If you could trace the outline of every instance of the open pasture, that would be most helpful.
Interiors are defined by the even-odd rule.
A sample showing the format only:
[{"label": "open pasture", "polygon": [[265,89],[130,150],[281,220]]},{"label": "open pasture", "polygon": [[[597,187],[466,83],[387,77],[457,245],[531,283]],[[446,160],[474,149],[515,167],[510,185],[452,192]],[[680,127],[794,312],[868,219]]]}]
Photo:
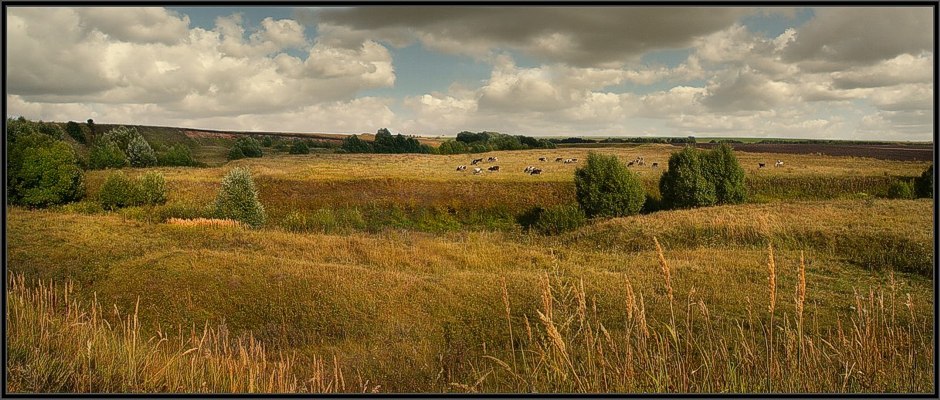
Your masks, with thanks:
[{"label": "open pasture", "polygon": [[[11,304],[11,391],[304,392],[314,391],[447,392],[928,392],[932,390],[932,339],[933,203],[928,200],[887,200],[864,194],[894,178],[917,176],[927,163],[825,156],[737,153],[756,203],[660,212],[602,221],[556,237],[522,233],[513,218],[528,207],[574,203],[572,172],[587,158],[586,148],[451,155],[318,154],[238,160],[219,167],[124,169],[131,176],[155,169],[167,176],[168,204],[104,212],[91,204],[108,171],[87,173],[88,201],[44,211],[8,207],[9,271],[18,284],[7,294]],[[205,218],[225,172],[238,165],[250,167],[270,220],[262,230],[216,223],[165,223],[172,218]],[[643,156],[646,167],[631,167],[652,190],[675,146],[647,145],[626,148],[592,149],[629,161]],[[476,175],[455,171],[457,164],[497,156],[501,171]],[[342,229],[293,229],[289,222],[298,215],[344,225]],[[540,177],[521,172],[528,164],[544,168]],[[555,157],[579,158],[579,164],[555,162]],[[772,244],[775,272],[767,271]],[[799,278],[802,253],[805,277]]]}]

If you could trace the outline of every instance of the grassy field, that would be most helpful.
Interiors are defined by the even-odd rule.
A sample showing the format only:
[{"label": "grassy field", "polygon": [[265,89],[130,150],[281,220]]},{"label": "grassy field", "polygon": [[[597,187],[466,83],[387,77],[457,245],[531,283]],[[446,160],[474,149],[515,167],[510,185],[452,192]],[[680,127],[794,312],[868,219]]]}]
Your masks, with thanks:
[{"label": "grassy field", "polygon": [[[93,200],[108,171],[87,173],[88,201],[48,210],[7,209],[9,390],[13,392],[785,392],[933,392],[933,201],[878,199],[894,178],[918,176],[928,163],[838,157],[739,153],[753,201],[743,205],[660,212],[602,221],[556,237],[522,233],[514,217],[531,207],[574,203],[573,164],[554,163],[554,157],[586,159],[587,148],[481,154],[499,157],[500,172],[475,175],[455,171],[470,156],[317,154],[241,160],[210,168],[153,168],[168,177],[168,204],[103,212]],[[270,220],[260,231],[234,226],[165,223],[171,218],[206,217],[222,176],[235,165],[250,167]],[[652,192],[674,146],[645,145],[598,149],[627,161],[643,155],[648,166],[635,169]],[[758,169],[756,163],[784,159],[786,167]],[[544,168],[542,177],[521,173],[528,164]]]}]

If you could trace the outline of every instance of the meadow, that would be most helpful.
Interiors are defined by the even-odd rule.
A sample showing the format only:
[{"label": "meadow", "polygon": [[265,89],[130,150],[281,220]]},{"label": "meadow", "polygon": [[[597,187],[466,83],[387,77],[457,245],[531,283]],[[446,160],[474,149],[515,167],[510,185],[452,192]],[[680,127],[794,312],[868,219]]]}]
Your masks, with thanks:
[{"label": "meadow", "polygon": [[[649,144],[634,146],[491,152],[477,155],[280,154],[197,167],[160,167],[124,170],[130,177],[156,170],[167,178],[167,204],[105,211],[94,200],[109,170],[86,173],[87,200],[44,210],[7,207],[8,392],[628,392],[934,393],[934,204],[931,199],[897,200],[882,198],[894,179],[918,176],[929,163],[799,154],[736,153],[747,174],[748,204],[664,211],[599,221],[557,236],[523,232],[515,218],[526,209],[575,204],[573,173],[580,164],[553,162],[556,157],[585,159],[589,151],[615,155],[624,162],[643,156],[648,165],[634,168],[651,194],[658,195],[657,181],[676,145]],[[223,223],[178,223],[180,219],[208,218],[223,175],[237,165],[250,168],[269,218],[263,229]],[[455,171],[456,166],[487,156],[499,157],[500,172],[479,174]],[[544,169],[539,177],[521,172],[530,164]]]}]

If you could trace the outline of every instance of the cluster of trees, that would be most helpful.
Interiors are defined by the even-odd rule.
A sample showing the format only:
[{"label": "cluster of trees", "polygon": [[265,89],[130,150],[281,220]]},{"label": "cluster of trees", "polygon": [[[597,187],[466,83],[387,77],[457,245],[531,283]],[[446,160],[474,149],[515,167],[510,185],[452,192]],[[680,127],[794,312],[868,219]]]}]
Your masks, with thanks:
[{"label": "cluster of trees", "polygon": [[253,137],[249,136],[243,136],[236,139],[233,146],[230,150],[228,156],[228,160],[236,160],[244,158],[258,158],[262,156],[261,142]]},{"label": "cluster of trees", "polygon": [[12,204],[33,207],[44,207],[79,200],[85,195],[84,176],[78,155],[72,147],[63,140],[63,130],[57,124],[29,121],[21,117],[15,120],[7,118],[7,129],[6,144],[8,161],[7,170],[8,177],[7,190],[8,201]]},{"label": "cluster of trees", "polygon": [[704,151],[688,146],[670,156],[668,169],[661,177],[659,183],[661,198],[658,202],[647,194],[639,178],[614,156],[590,153],[585,166],[575,171],[576,198],[581,209],[588,217],[614,217],[638,214],[642,209],[671,208],[684,208],[725,204],[743,203],[746,199],[745,173],[728,145],[722,144],[712,151]]},{"label": "cluster of trees", "polygon": [[537,139],[532,137],[521,135],[508,135],[495,132],[491,132],[485,131],[476,133],[467,131],[464,131],[457,134],[456,139],[446,141],[439,146],[438,151],[441,154],[458,154],[487,152],[497,150],[504,150],[547,149],[555,148],[555,145],[547,139]]},{"label": "cluster of trees", "polygon": [[421,144],[415,137],[408,137],[401,134],[392,135],[386,127],[378,130],[375,136],[375,140],[371,142],[365,141],[353,134],[345,139],[340,147],[347,152],[352,153],[422,153],[426,154],[435,152],[433,148],[427,145]]},{"label": "cluster of trees", "polygon": [[89,156],[89,166],[94,169],[121,168],[129,165],[135,167],[149,167],[157,164],[157,158],[155,152],[143,136],[133,127],[120,126],[96,138]]}]

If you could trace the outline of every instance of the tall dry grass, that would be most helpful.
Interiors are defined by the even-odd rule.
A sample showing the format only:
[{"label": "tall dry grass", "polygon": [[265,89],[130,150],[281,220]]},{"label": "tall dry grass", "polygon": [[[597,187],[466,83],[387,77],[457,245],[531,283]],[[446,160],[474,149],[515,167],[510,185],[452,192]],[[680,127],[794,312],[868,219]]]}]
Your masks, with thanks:
[{"label": "tall dry grass", "polygon": [[49,281],[28,286],[24,277],[11,275],[7,295],[9,310],[6,321],[8,329],[8,392],[15,393],[277,393],[344,392],[379,389],[357,376],[357,383],[347,382],[335,355],[330,361],[321,357],[300,358],[295,353],[269,352],[264,344],[250,335],[231,336],[225,326],[183,329],[179,326],[175,331],[157,330],[156,336],[142,337],[137,306],[131,314],[122,315],[116,307],[109,310],[94,300],[89,304],[82,304],[76,298],[72,284],[57,285]]},{"label": "tall dry grass", "polygon": [[[624,286],[626,298],[623,326],[607,327],[594,316],[584,301],[589,297],[581,282],[551,282],[546,275],[541,283],[542,299],[541,310],[533,310],[542,325],[538,327],[525,327],[533,332],[512,345],[513,356],[519,355],[523,362],[510,364],[495,355],[489,355],[490,368],[478,368],[480,374],[474,385],[459,385],[464,389],[483,392],[670,393],[740,393],[763,392],[786,393],[926,393],[934,391],[932,369],[933,339],[929,316],[916,316],[910,294],[902,296],[895,285],[870,289],[867,294],[856,293],[854,310],[847,320],[839,320],[836,329],[803,328],[803,310],[808,300],[805,283],[805,265],[801,259],[797,272],[797,301],[793,315],[776,307],[776,280],[781,273],[774,260],[772,246],[768,246],[768,272],[770,295],[766,317],[749,313],[749,318],[726,325],[717,325],[704,302],[693,287],[686,296],[683,320],[660,321],[646,317],[642,293],[636,293],[628,281]],[[668,286],[669,268],[659,243],[654,240]],[[574,292],[565,303],[555,302],[552,291]],[[907,313],[895,313],[899,307]],[[783,311],[781,318],[773,317]]]}]

